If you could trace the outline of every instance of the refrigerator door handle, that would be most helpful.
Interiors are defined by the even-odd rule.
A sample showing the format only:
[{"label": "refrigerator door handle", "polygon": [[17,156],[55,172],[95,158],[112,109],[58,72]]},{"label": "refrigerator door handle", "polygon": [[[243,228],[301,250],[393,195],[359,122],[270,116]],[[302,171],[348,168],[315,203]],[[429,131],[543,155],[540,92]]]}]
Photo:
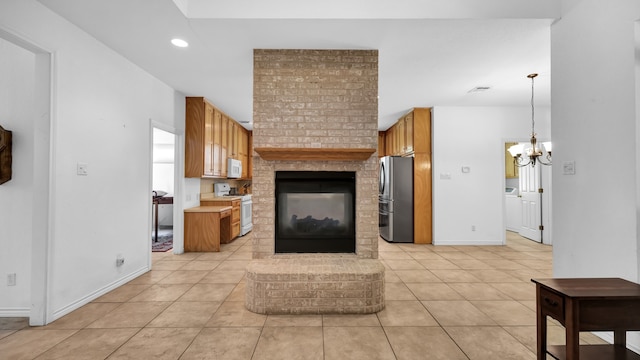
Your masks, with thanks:
[{"label": "refrigerator door handle", "polygon": [[384,194],[384,193],[386,186],[385,165],[385,162],[381,162],[380,167],[380,171],[379,188],[379,192],[380,194]]}]

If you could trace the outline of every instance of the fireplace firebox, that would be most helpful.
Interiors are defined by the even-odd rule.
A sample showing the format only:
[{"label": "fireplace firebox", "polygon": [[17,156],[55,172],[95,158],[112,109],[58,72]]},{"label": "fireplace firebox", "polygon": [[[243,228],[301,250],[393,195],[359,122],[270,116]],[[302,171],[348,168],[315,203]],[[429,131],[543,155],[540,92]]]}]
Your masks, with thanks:
[{"label": "fireplace firebox", "polygon": [[356,238],[355,233],[355,172],[311,171],[277,171],[275,178],[275,204],[276,210],[275,223],[275,253],[355,253]]}]

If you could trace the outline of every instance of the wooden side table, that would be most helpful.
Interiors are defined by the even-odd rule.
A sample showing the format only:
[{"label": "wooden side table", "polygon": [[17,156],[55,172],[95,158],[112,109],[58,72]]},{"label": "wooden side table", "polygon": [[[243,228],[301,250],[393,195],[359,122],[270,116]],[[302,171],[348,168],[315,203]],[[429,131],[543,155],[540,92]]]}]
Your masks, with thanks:
[{"label": "wooden side table", "polygon": [[[537,360],[545,360],[547,352],[556,359],[564,360],[595,359],[599,360],[610,359],[640,359],[640,355],[626,349],[626,331],[640,331],[640,285],[618,278],[576,278],[574,279],[532,279],[536,286],[537,340]],[[579,345],[579,331],[614,331],[614,345]],[[565,328],[566,334],[566,346],[547,346],[547,315],[559,321]]]}]

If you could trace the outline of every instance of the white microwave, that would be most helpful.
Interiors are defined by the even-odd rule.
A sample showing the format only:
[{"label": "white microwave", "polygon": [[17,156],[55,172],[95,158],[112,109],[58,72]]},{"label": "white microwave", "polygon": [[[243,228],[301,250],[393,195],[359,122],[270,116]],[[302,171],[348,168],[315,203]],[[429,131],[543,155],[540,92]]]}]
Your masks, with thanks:
[{"label": "white microwave", "polygon": [[240,178],[242,173],[242,164],[240,160],[230,158],[228,159],[227,174],[227,178]]}]

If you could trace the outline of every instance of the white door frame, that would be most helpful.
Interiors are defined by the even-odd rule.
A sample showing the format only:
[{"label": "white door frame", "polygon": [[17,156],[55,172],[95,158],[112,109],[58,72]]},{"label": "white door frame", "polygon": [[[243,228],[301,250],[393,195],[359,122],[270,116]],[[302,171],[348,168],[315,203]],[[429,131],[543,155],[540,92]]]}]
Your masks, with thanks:
[{"label": "white door frame", "polygon": [[[150,125],[149,129],[150,135],[150,140],[149,185],[149,195],[153,190],[153,129],[156,128],[171,133],[175,136],[174,149],[174,179],[173,214],[173,254],[180,254],[184,252],[183,237],[183,211],[184,207],[183,198],[183,167],[184,157],[183,134],[173,126],[150,119]],[[151,253],[149,250],[148,259],[149,270],[152,266]],[[149,239],[149,247],[151,247],[151,229],[149,226],[149,233],[147,238]],[[149,202],[149,211],[147,212],[151,217],[151,202]],[[149,224],[151,224],[151,219],[149,219]]]}]

